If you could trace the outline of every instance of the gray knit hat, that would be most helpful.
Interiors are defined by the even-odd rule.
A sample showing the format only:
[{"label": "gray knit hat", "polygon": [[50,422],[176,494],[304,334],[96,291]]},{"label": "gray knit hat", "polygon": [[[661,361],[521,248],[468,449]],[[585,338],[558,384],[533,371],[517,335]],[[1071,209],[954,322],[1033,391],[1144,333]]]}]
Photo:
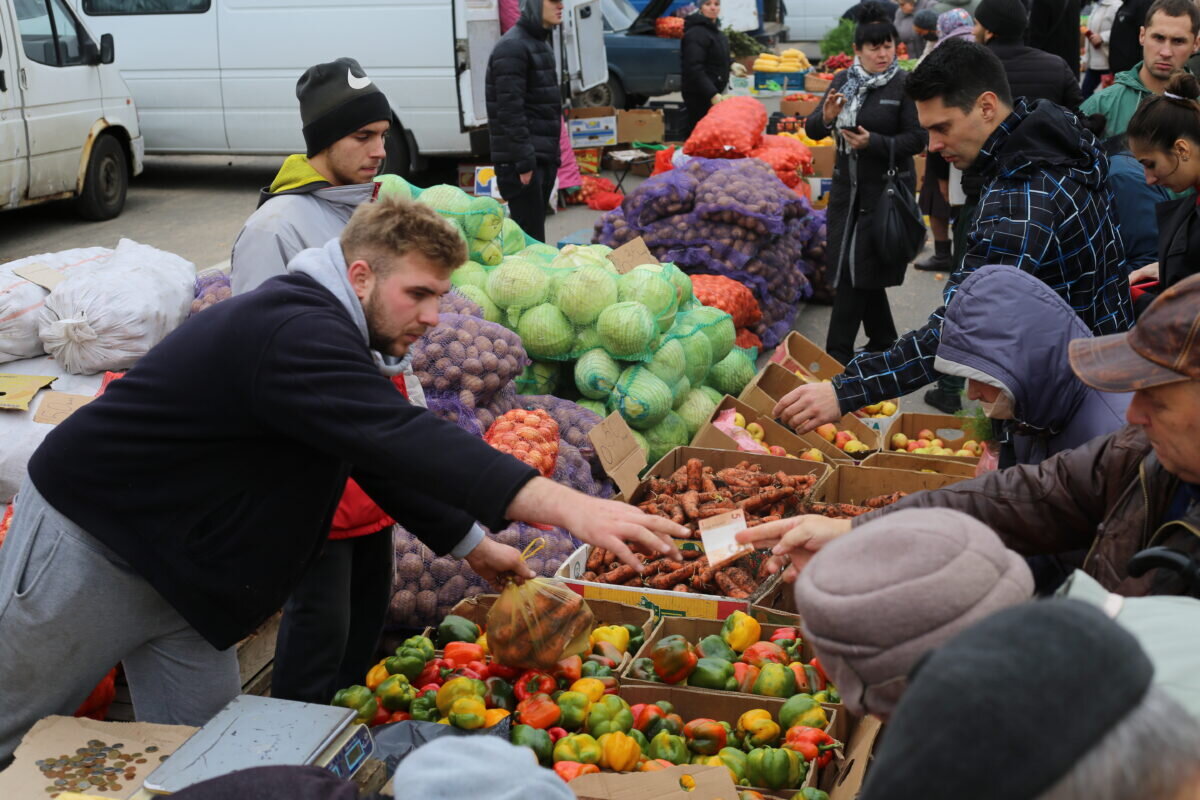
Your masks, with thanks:
[{"label": "gray knit hat", "polygon": [[914,17],[914,26],[929,31],[936,31],[938,18],[937,12],[929,8],[918,10]]},{"label": "gray knit hat", "polygon": [[1032,576],[1022,557],[1006,548],[990,527],[960,512],[939,508],[900,510],[864,524],[822,548],[800,574],[795,584],[796,605],[805,634],[851,713],[890,714],[906,688],[909,670],[923,655],[973,623],[998,610],[1028,600],[1035,589]]},{"label": "gray knit hat", "polygon": [[307,156],[312,157],[340,139],[372,123],[391,119],[392,112],[386,96],[372,81],[355,59],[343,57],[331,62],[318,64],[306,70],[297,82],[296,93],[299,100]]}]

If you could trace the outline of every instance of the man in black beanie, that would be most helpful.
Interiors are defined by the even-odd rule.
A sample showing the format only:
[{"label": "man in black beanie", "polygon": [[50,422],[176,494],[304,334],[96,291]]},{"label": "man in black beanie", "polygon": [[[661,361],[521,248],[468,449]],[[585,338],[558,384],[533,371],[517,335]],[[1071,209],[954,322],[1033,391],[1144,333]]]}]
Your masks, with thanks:
[{"label": "man in black beanie", "polygon": [[1172,799],[1193,798],[1200,789],[1200,726],[1181,706],[1152,684],[1153,666],[1134,638],[1098,608],[1073,600],[1048,600],[999,611],[954,638],[913,667],[909,686],[889,722],[869,771],[861,800],[904,800],[918,795],[929,800],[1007,800],[1014,798],[1045,800],[1105,800],[1130,797]]},{"label": "man in black beanie", "polygon": [[231,259],[231,279],[235,295],[255,288],[269,278],[285,274],[288,261],[303,249],[321,246],[339,235],[357,206],[373,197],[373,181],[386,157],[384,142],[393,116],[388,100],[355,59],[345,57],[311,67],[301,75],[296,86],[306,153],[288,156],[270,186],[261,190],[257,212],[251,215],[236,239]]},{"label": "man in black beanie", "polygon": [[1077,66],[1074,73],[1061,57],[1023,44],[1028,22],[1025,7],[1020,0],[982,0],[976,11],[975,40],[989,48],[1002,62],[1014,97],[1026,97],[1030,99],[1046,99],[1073,110],[1077,110],[1082,100]]}]

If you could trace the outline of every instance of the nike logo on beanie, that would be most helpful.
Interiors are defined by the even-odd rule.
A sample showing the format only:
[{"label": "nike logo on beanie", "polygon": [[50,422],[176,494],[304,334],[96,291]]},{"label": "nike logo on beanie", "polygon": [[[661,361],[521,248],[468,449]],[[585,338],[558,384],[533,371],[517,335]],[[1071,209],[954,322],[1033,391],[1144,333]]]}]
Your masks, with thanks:
[{"label": "nike logo on beanie", "polygon": [[350,88],[354,90],[361,90],[372,84],[372,79],[368,76],[359,77],[355,76],[352,70],[348,68],[347,73],[347,82]]}]

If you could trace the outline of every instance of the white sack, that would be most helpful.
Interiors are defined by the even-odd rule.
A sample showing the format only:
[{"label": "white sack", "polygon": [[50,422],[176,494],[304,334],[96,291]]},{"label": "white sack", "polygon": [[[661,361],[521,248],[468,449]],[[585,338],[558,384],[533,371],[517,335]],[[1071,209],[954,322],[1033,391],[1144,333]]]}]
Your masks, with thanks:
[{"label": "white sack", "polygon": [[194,293],[195,266],[179,256],[122,238],[103,268],[69,276],[49,293],[38,315],[38,333],[47,353],[55,357],[68,373],[85,374],[128,368],[186,319]]},{"label": "white sack", "polygon": [[42,264],[65,275],[82,272],[104,262],[113,251],[107,248],[93,247],[73,249],[27,257],[0,265],[0,363],[42,355],[46,351],[38,334],[38,315],[48,294],[47,290],[14,274],[13,269]]}]

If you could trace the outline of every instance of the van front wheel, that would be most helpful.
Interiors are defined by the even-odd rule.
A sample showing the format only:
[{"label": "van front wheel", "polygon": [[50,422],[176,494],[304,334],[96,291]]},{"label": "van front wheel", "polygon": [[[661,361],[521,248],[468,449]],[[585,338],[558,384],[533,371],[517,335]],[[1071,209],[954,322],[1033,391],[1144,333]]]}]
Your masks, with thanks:
[{"label": "van front wheel", "polygon": [[119,141],[111,135],[100,135],[94,144],[88,164],[82,191],[76,201],[77,212],[85,219],[96,221],[111,219],[121,214],[125,201],[128,185],[128,170],[125,152]]}]

